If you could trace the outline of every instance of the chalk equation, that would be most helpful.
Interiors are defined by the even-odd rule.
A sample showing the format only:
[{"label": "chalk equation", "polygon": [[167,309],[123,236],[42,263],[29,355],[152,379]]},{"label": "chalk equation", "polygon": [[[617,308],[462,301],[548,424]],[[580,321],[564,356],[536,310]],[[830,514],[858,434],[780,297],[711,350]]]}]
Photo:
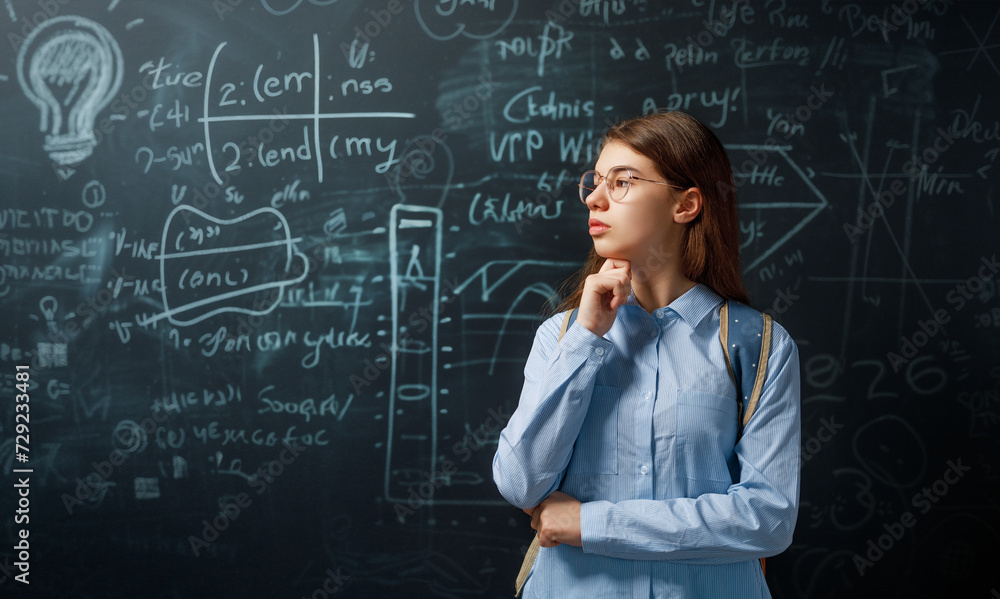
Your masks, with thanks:
[{"label": "chalk equation", "polygon": [[[310,71],[291,71],[275,75],[264,72],[265,65],[261,62],[253,74],[242,80],[220,82],[216,69],[226,42],[220,43],[214,51],[206,73],[202,117],[198,119],[204,126],[204,147],[212,177],[222,186],[220,167],[227,173],[259,165],[266,169],[298,162],[314,163],[318,182],[324,181],[324,157],[335,160],[342,156],[373,156],[373,149],[385,156],[385,161],[376,168],[376,172],[385,173],[395,162],[396,140],[377,138],[334,135],[326,143],[321,142],[321,122],[345,119],[414,119],[416,114],[409,112],[383,111],[323,112],[319,37],[313,34],[313,65]],[[217,108],[232,112],[232,107],[263,106],[282,98],[311,100],[311,112],[279,114],[284,122],[302,123],[300,139],[295,125],[296,142],[278,147],[267,147],[262,140],[257,147],[246,148],[232,141],[221,144],[222,162],[213,154],[212,125],[225,122],[265,122],[274,120],[275,113],[215,114]],[[391,82],[387,80],[359,81],[353,79],[343,83],[337,92],[343,96],[353,91],[360,94],[391,91]],[[324,102],[333,102],[337,96],[326,91]]]}]

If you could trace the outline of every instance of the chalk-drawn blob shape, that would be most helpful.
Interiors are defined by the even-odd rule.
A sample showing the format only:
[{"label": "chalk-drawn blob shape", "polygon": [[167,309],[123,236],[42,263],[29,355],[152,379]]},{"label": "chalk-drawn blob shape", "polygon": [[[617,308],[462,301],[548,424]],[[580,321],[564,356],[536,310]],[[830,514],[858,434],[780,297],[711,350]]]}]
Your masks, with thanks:
[{"label": "chalk-drawn blob shape", "polygon": [[230,220],[218,219],[192,207],[180,205],[171,212],[164,226],[159,258],[164,312],[145,323],[165,317],[176,326],[188,326],[222,313],[231,312],[262,316],[273,311],[282,300],[284,289],[303,281],[308,272],[308,259],[296,249],[285,217],[274,208],[261,208]]},{"label": "chalk-drawn blob shape", "polygon": [[[414,0],[414,11],[419,24],[426,34],[433,39],[441,41],[451,40],[461,35],[472,39],[481,40],[492,38],[505,30],[513,20],[517,12],[518,0],[510,0],[509,14],[500,26],[486,31],[477,31],[487,27],[489,23],[496,22],[493,18],[494,14],[504,14],[502,6],[508,2],[501,0],[488,9],[478,8],[465,8],[461,14],[457,14],[456,8],[459,3],[455,0],[446,0],[433,3],[433,8],[421,10],[421,0]],[[483,14],[482,10],[488,10],[489,14]]]},{"label": "chalk-drawn blob shape", "polygon": [[926,469],[926,449],[916,430],[906,421],[896,415],[885,415],[872,420],[859,428],[852,441],[853,452],[859,463],[877,480],[893,488],[907,488],[922,482]]},{"label": "chalk-drawn blob shape", "polygon": [[104,27],[86,18],[74,16],[61,16],[46,20],[27,37],[18,52],[17,63],[18,80],[25,94],[40,110],[40,130],[46,132],[44,148],[56,165],[66,166],[77,164],[91,155],[97,143],[94,133],[96,116],[111,100],[119,90],[123,75],[123,58],[118,44]]}]

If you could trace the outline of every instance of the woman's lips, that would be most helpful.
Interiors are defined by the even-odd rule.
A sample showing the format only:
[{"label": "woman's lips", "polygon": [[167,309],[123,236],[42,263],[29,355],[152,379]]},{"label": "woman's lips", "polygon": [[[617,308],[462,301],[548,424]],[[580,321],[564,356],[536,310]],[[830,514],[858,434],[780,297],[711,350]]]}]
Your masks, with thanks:
[{"label": "woman's lips", "polygon": [[611,228],[604,223],[596,219],[590,219],[588,224],[590,225],[589,232],[592,235],[596,235],[606,231]]}]

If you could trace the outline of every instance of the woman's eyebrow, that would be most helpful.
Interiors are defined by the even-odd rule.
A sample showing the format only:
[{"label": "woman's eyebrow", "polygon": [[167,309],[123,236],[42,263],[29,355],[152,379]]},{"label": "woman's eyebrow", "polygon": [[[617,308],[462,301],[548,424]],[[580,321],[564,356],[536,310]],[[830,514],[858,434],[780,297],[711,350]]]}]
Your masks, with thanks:
[{"label": "woman's eyebrow", "polygon": [[610,172],[612,170],[620,168],[626,168],[634,174],[638,176],[644,176],[643,171],[637,167],[629,164],[618,164],[610,167],[606,173],[602,173],[600,169],[595,165],[593,170],[599,174],[603,176]]},{"label": "woman's eyebrow", "polygon": [[632,165],[628,164],[621,164],[611,168],[626,168],[630,170],[634,174],[641,176],[643,176],[642,170]]}]

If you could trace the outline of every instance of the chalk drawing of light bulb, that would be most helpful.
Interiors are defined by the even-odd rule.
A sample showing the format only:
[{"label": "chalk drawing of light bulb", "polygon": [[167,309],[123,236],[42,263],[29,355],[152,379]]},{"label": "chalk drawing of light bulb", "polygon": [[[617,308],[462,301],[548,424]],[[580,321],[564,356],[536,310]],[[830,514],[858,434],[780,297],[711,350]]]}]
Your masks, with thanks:
[{"label": "chalk drawing of light bulb", "polygon": [[46,132],[44,148],[57,165],[74,165],[90,156],[97,143],[93,130],[97,113],[107,105],[120,88],[123,74],[123,58],[118,44],[104,27],[86,18],[75,16],[61,16],[47,20],[27,37],[19,50],[17,68],[18,80],[25,94],[41,111],[40,130]]}]

